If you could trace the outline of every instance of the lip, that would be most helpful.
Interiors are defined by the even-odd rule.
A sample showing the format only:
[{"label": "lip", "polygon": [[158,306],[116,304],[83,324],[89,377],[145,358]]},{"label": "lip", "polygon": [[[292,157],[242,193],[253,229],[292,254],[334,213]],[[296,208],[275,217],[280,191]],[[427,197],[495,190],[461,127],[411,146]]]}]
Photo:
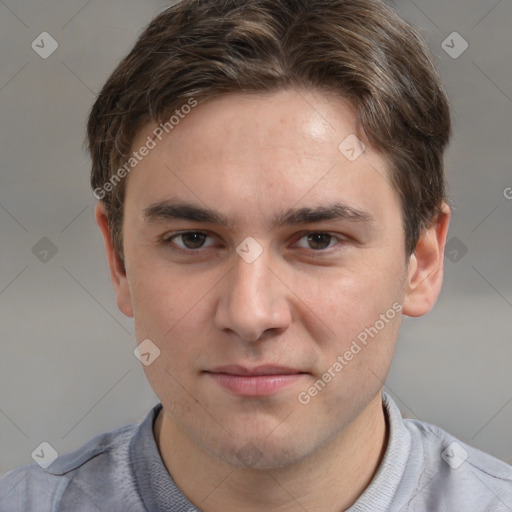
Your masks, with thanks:
[{"label": "lip", "polygon": [[240,365],[227,365],[214,368],[204,373],[213,379],[215,382],[226,390],[238,396],[250,397],[267,396],[274,394],[300,380],[307,373],[296,369],[282,366],[272,365],[263,365],[252,368],[248,368]]},{"label": "lip", "polygon": [[292,368],[283,366],[266,364],[250,368],[240,365],[228,365],[220,366],[208,371],[210,373],[221,373],[242,376],[259,376],[300,374],[306,372]]}]

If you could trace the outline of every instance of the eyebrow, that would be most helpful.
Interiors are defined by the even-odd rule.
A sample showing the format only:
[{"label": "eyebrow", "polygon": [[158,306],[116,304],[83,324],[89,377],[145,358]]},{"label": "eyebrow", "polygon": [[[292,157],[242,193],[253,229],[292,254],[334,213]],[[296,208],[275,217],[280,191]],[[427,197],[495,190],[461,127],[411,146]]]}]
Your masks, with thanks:
[{"label": "eyebrow", "polygon": [[[285,225],[292,225],[314,223],[333,220],[340,220],[354,222],[373,222],[374,218],[369,212],[354,208],[341,203],[336,203],[331,205],[312,208],[304,207],[297,209],[290,209],[276,216],[273,221],[273,227],[278,228]],[[181,220],[213,224],[229,227],[228,219],[223,214],[211,209],[177,201],[163,201],[151,205],[143,210],[144,219],[149,223],[153,223],[171,220]]]}]

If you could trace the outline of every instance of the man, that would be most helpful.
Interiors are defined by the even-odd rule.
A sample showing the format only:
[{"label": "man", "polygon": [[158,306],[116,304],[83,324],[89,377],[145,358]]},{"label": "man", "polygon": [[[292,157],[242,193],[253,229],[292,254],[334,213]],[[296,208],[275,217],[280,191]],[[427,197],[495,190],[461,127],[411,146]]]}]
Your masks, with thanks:
[{"label": "man", "polygon": [[512,467],[458,441],[434,425],[402,419],[394,401],[382,391],[403,316],[423,316],[433,307],[441,288],[444,249],[450,214],[445,195],[443,154],[450,137],[449,107],[425,44],[394,11],[376,0],[185,0],[158,15],[110,77],[92,109],[88,126],[97,221],[103,237],[119,309],[135,320],[138,352],[148,379],[161,402],[142,423],[102,434],[72,453],[61,456],[45,470],[33,465],[11,472],[1,481],[0,510],[147,511],[495,511],[512,509]]}]

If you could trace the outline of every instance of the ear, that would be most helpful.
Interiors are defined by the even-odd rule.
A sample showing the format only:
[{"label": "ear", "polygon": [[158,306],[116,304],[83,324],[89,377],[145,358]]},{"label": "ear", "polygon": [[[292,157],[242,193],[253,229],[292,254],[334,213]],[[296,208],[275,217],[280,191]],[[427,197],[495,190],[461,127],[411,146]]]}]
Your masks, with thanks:
[{"label": "ear", "polygon": [[113,241],[108,223],[108,217],[104,203],[98,201],[95,210],[96,221],[104,239],[106,254],[109,266],[111,278],[116,298],[118,308],[128,317],[133,317],[133,309],[128,281],[125,268],[114,247]]},{"label": "ear", "polygon": [[444,252],[450,217],[450,209],[447,204],[443,203],[439,214],[430,227],[421,234],[414,252],[410,257],[408,273],[406,294],[403,305],[403,313],[408,316],[415,317],[424,315],[432,309],[440,293],[443,279]]}]

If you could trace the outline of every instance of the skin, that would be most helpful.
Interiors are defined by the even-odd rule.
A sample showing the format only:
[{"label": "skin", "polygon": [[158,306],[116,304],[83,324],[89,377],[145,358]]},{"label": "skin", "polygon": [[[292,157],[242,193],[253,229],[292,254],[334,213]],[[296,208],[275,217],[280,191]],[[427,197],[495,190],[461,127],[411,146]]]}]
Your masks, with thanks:
[{"label": "skin", "polygon": [[[166,468],[189,500],[204,511],[238,510],[243,511],[344,510],[355,502],[373,478],[386,448],[387,430],[381,395],[397,339],[402,315],[398,314],[306,405],[299,403],[298,394],[309,389],[350,347],[352,341],[397,303],[406,316],[420,316],[431,310],[442,284],[443,254],[450,214],[448,206],[421,237],[413,255],[406,258],[400,201],[389,180],[387,159],[367,143],[364,154],[350,162],[337,147],[349,134],[357,134],[355,113],[347,102],[312,91],[283,91],[261,95],[226,95],[198,105],[127,177],[123,230],[126,273],[113,249],[104,206],[99,202],[95,214],[103,235],[118,306],[123,313],[135,319],[137,343],[148,338],[161,350],[160,356],[143,370],[164,407],[155,424],[155,436]],[[222,387],[206,372],[226,363],[252,367],[264,364],[287,366],[304,372],[290,385],[267,397],[236,396]],[[289,209],[326,207],[339,202],[365,214],[364,220],[335,219],[275,226],[274,219]],[[167,218],[146,218],[147,207],[166,201],[178,201],[213,210],[226,218],[228,226],[203,221]],[[264,252],[249,264],[234,251],[247,236],[254,237]],[[139,148],[156,126],[150,124],[141,129],[132,147]],[[200,232],[209,236],[181,238],[175,234],[184,231]],[[331,234],[312,238],[306,235],[317,232]]]}]

